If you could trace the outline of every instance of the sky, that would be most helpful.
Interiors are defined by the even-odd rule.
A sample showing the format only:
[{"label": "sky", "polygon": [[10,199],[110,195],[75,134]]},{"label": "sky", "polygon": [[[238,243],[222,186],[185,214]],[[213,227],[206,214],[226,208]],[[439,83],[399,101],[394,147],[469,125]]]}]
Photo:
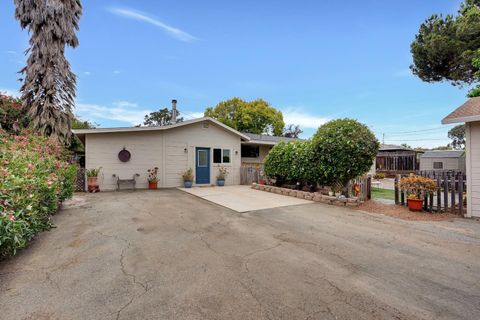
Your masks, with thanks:
[{"label": "sky", "polygon": [[[67,56],[77,77],[76,114],[103,127],[128,126],[140,124],[145,114],[169,106],[172,99],[178,99],[178,109],[186,119],[202,116],[204,109],[234,96],[247,100],[263,98],[283,112],[286,123],[298,124],[304,131],[302,138],[309,138],[320,125],[331,119],[349,117],[367,124],[380,140],[394,144],[406,143],[412,146],[431,147],[448,144],[447,131],[453,126],[441,126],[441,119],[465,101],[468,88],[459,88],[446,83],[425,83],[411,74],[409,67],[411,63],[410,45],[421,23],[433,13],[456,13],[461,0],[407,0],[401,1],[367,0],[326,1],[304,0],[183,1],[139,0],[110,1],[82,0],[83,12],[78,33],[80,47],[67,50]],[[1,1],[0,11],[0,91],[17,94],[20,87],[18,71],[25,65],[29,37],[14,18],[14,1]]]}]

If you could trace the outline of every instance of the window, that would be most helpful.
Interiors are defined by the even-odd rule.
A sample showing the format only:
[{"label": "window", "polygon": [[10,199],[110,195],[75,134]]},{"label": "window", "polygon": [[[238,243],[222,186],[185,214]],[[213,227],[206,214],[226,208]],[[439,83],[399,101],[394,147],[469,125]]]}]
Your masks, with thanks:
[{"label": "window", "polygon": [[223,163],[230,163],[230,150],[228,149],[223,149]]},{"label": "window", "polygon": [[241,157],[250,158],[258,158],[259,156],[259,146],[243,145],[241,147]]},{"label": "window", "polygon": [[213,149],[213,163],[231,163],[231,154],[230,149]]},{"label": "window", "polygon": [[433,169],[443,169],[443,162],[433,162]]},{"label": "window", "polygon": [[207,150],[198,150],[198,154],[197,158],[198,164],[197,162],[198,167],[208,167],[208,155]]}]

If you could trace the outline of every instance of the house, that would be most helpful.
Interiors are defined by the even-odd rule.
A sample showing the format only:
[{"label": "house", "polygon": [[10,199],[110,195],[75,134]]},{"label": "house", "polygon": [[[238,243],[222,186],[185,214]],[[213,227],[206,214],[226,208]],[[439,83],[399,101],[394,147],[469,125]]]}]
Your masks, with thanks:
[{"label": "house", "polygon": [[442,120],[442,124],[465,123],[466,141],[466,166],[467,188],[467,217],[480,217],[480,97],[472,98],[455,110]]},{"label": "house", "polygon": [[[108,128],[86,129],[72,130],[85,145],[85,165],[86,169],[102,167],[99,183],[101,190],[115,190],[117,186],[115,175],[122,179],[131,179],[135,174],[139,174],[136,184],[138,188],[147,188],[147,170],[155,167],[159,167],[159,178],[158,187],[175,187],[183,185],[181,173],[189,168],[194,170],[194,185],[198,186],[215,184],[219,167],[226,167],[229,172],[226,180],[226,184],[235,185],[241,183],[241,167],[253,163],[261,164],[271,148],[280,141],[290,141],[286,138],[241,133],[212,118],[206,117],[165,126],[151,127]],[[124,157],[125,152],[128,156]]]},{"label": "house", "polygon": [[249,137],[251,140],[242,142],[241,151],[241,158],[242,166],[255,166],[263,163],[266,156],[272,148],[272,147],[280,142],[289,142],[294,141],[299,139],[283,137],[257,134],[247,133],[244,132],[243,134]]},{"label": "house", "polygon": [[450,171],[461,172],[465,172],[466,161],[465,156],[465,152],[462,150],[435,150],[431,151],[427,151],[420,156],[420,162],[419,171],[428,171],[443,172]]},{"label": "house", "polygon": [[383,173],[389,176],[397,174],[402,174],[415,173],[418,168],[418,163],[417,156],[418,152],[410,148],[403,146],[387,144],[382,144],[377,155],[376,160],[376,166],[375,171],[378,173]]}]

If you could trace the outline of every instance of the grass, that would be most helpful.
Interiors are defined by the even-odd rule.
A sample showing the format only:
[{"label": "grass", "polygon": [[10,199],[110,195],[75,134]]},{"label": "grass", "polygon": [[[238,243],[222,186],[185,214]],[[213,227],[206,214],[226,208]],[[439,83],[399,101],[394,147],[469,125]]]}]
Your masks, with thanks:
[{"label": "grass", "polygon": [[375,199],[380,199],[395,200],[394,190],[379,188],[372,187],[372,198]]}]

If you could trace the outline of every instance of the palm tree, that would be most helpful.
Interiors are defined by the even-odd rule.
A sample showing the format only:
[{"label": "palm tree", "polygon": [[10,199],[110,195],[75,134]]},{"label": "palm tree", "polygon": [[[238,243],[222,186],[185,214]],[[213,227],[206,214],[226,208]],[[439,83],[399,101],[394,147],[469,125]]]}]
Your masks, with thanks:
[{"label": "palm tree", "polygon": [[22,29],[28,29],[30,36],[30,48],[25,52],[29,55],[26,66],[20,71],[24,77],[21,89],[23,105],[32,120],[31,125],[32,129],[41,134],[54,137],[67,144],[71,135],[71,121],[74,104],[76,85],[76,75],[70,70],[70,65],[64,54],[66,45],[74,48],[78,46],[78,40],[76,33],[82,10],[80,0],[14,0],[16,8],[15,17],[20,22]]}]

